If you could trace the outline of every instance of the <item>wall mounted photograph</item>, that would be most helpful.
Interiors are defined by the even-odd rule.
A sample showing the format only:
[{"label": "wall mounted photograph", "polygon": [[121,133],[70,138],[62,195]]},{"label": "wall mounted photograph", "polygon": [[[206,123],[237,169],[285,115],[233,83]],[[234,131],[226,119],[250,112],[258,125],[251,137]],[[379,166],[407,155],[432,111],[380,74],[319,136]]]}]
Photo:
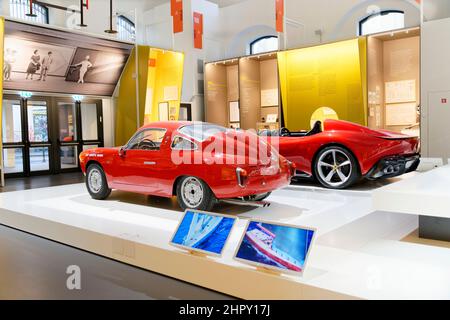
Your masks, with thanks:
[{"label": "wall mounted photograph", "polygon": [[5,68],[8,72],[4,72],[4,90],[11,90],[103,96],[112,96],[132,49],[132,45],[119,42],[51,29],[43,35],[41,28],[6,20],[4,53],[5,59]]}]

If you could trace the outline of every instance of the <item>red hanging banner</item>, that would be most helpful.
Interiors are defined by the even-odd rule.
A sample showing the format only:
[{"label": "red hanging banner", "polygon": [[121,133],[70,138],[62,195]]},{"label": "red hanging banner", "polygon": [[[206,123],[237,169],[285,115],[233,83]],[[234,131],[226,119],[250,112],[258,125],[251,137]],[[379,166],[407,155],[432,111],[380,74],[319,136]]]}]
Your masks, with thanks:
[{"label": "red hanging banner", "polygon": [[193,15],[194,29],[194,48],[198,49],[202,49],[203,47],[203,14],[196,12],[195,11]]},{"label": "red hanging banner", "polygon": [[171,0],[171,15],[173,18],[173,31],[174,33],[178,33],[183,32],[183,0]]},{"label": "red hanging banner", "polygon": [[276,31],[280,33],[283,33],[284,31],[284,13],[285,15],[284,8],[284,0],[275,0],[276,2]]}]

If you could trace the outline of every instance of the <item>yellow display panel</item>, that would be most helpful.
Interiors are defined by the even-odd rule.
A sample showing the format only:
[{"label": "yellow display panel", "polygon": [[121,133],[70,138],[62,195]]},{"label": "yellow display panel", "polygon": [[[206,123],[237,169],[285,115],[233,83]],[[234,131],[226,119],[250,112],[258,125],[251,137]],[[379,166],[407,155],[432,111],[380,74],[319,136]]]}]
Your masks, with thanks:
[{"label": "yellow display panel", "polygon": [[149,57],[145,106],[144,116],[146,124],[155,121],[177,121],[179,117],[180,104],[181,100],[181,92],[183,80],[184,55],[183,53],[151,48],[149,52]]},{"label": "yellow display panel", "polygon": [[314,113],[321,108],[326,107],[335,111],[339,119],[365,125],[367,124],[367,95],[366,38],[359,38],[351,40],[313,47],[287,51],[278,53],[278,62],[285,126],[291,130],[306,130],[310,128],[310,122]]},{"label": "yellow display panel", "polygon": [[[3,82],[4,74],[3,76],[4,60],[4,22],[5,24],[4,18],[0,17],[0,70],[2,70],[2,74],[0,78],[0,93],[1,91],[0,100],[0,150],[2,150],[2,140],[3,142],[2,131],[3,133],[2,126],[3,102]],[[3,168],[3,152],[1,152],[0,155],[0,168]],[[3,186],[3,173],[2,171],[1,183]]]},{"label": "yellow display panel", "polygon": [[[118,98],[117,99],[115,135],[115,144],[119,146],[126,144],[131,137],[137,130],[136,85],[136,81],[135,77],[136,71],[136,58],[135,49],[134,49],[121,76]],[[139,107],[141,115],[141,124],[142,126],[145,103],[147,82],[149,46],[139,46],[138,52],[139,74]]]}]

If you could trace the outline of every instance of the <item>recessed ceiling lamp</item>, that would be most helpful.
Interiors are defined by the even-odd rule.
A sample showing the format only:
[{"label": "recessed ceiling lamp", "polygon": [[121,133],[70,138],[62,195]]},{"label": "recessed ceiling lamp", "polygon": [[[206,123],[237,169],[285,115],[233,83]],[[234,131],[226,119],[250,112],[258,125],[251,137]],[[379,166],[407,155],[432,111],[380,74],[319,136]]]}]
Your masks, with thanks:
[{"label": "recessed ceiling lamp", "polygon": [[107,30],[105,30],[105,33],[111,34],[115,34],[119,33],[117,31],[113,29],[113,0],[110,0],[110,28]]},{"label": "recessed ceiling lamp", "polygon": [[33,0],[29,0],[30,7],[29,8],[29,13],[26,14],[26,16],[31,17],[36,17],[38,16],[34,13],[33,8]]}]

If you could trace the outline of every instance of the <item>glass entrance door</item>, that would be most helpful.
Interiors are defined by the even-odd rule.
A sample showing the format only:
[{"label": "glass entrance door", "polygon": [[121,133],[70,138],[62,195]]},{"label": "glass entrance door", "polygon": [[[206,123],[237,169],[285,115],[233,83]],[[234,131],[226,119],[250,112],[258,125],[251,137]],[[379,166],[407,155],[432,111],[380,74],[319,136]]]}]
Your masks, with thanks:
[{"label": "glass entrance door", "polygon": [[80,103],[80,113],[82,133],[81,136],[81,145],[82,151],[103,146],[103,138],[102,111],[101,104],[94,102],[84,102]]},{"label": "glass entrance door", "polygon": [[61,171],[64,171],[78,168],[78,161],[79,147],[78,132],[77,109],[76,103],[72,102],[57,102],[58,114],[58,122],[59,126],[58,139],[58,147]]},{"label": "glass entrance door", "polygon": [[26,140],[26,146],[25,150],[28,161],[26,161],[26,168],[31,173],[39,172],[44,173],[50,173],[50,152],[51,144],[49,138],[49,113],[47,101],[28,101],[26,105],[26,117],[28,136]]},{"label": "glass entrance door", "polygon": [[85,150],[104,146],[103,137],[102,100],[87,100],[83,102],[75,102],[71,99],[65,98],[35,97],[27,100],[11,95],[6,95],[3,101],[2,123],[4,170],[6,177],[11,177],[58,173],[79,170],[79,154]]},{"label": "glass entrance door", "polygon": [[56,158],[59,160],[57,164],[57,172],[62,172],[79,170],[79,155],[81,152],[92,148],[103,147],[102,103],[98,100],[92,100],[84,102],[77,102],[67,99],[56,99],[55,103],[57,107],[57,124],[56,122],[57,131],[56,135],[57,145]]},{"label": "glass entrance door", "polygon": [[49,137],[49,113],[48,102],[44,99],[40,100],[30,100],[10,99],[6,98],[3,102],[2,119],[2,123],[4,168],[6,176],[28,176],[32,174],[41,174],[50,173],[52,160],[50,150],[52,146]]},{"label": "glass entrance door", "polygon": [[24,173],[24,155],[25,141],[22,129],[22,108],[20,100],[9,100],[3,100],[2,121],[3,152],[4,172],[8,175],[19,175]]}]

